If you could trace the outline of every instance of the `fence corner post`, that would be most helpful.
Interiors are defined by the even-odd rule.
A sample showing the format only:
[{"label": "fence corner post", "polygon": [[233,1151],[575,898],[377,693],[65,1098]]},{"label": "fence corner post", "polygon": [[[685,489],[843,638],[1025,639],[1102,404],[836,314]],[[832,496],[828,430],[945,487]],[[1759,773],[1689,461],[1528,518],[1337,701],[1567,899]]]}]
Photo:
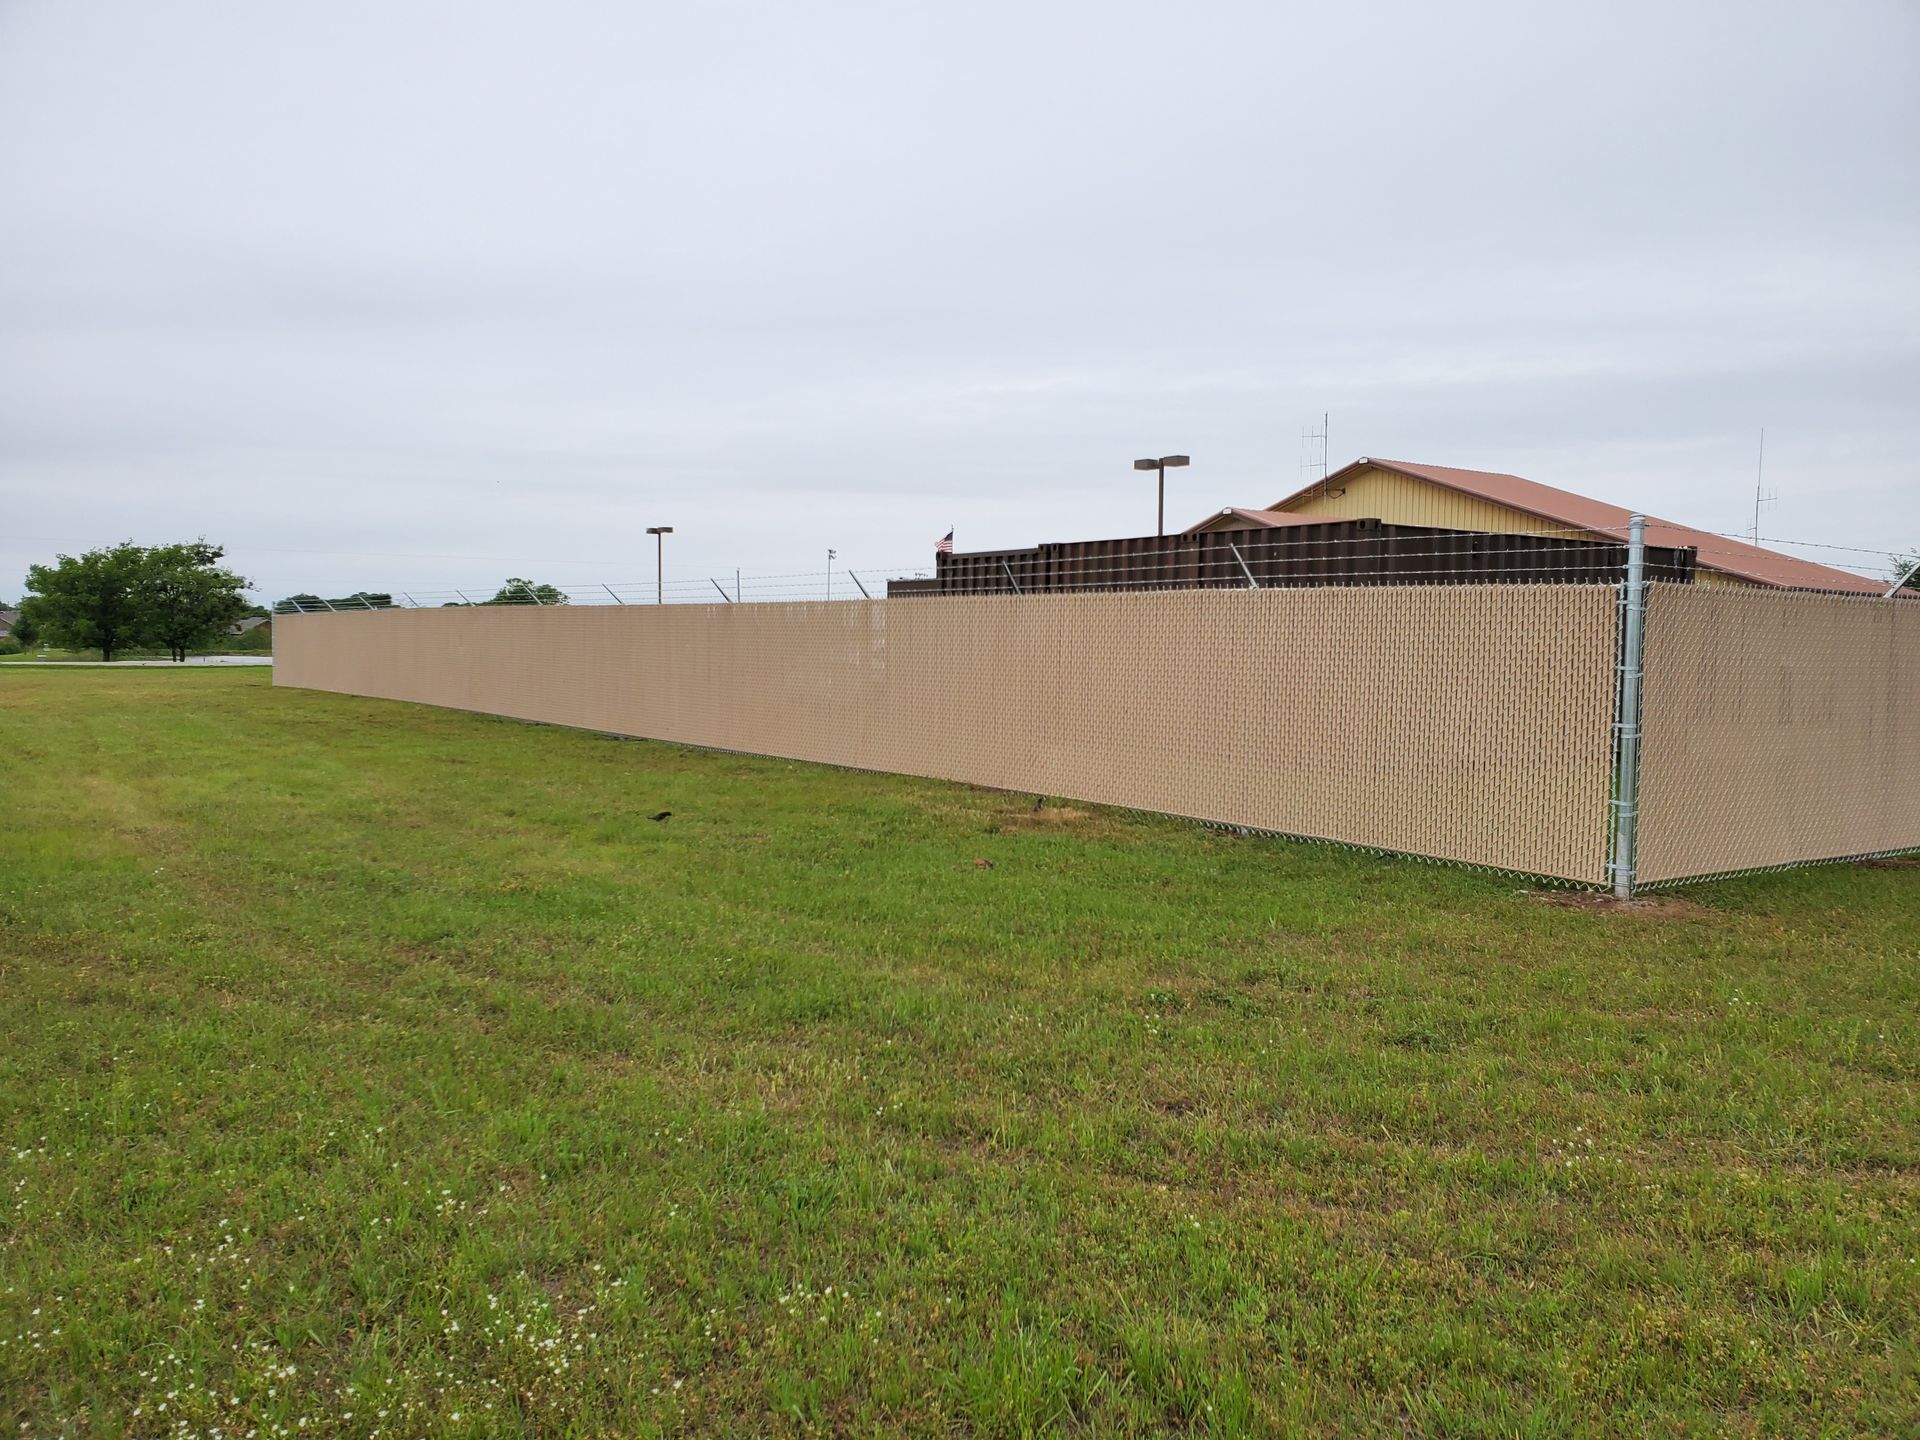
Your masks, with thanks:
[{"label": "fence corner post", "polygon": [[1609,868],[1615,897],[1625,901],[1633,896],[1637,874],[1637,843],[1641,722],[1641,689],[1647,597],[1645,570],[1645,517],[1636,513],[1630,518],[1625,577],[1621,585],[1622,620],[1617,682],[1612,850]]}]

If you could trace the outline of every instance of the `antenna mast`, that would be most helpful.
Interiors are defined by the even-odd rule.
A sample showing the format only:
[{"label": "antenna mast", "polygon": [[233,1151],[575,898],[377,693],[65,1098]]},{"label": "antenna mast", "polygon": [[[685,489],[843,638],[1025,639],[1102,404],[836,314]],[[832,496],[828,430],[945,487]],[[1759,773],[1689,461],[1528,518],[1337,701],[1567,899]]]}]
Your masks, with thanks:
[{"label": "antenna mast", "polygon": [[1758,544],[1760,532],[1760,513],[1763,505],[1776,502],[1778,498],[1777,492],[1769,494],[1763,490],[1764,462],[1764,444],[1765,432],[1763,427],[1760,432],[1758,462],[1757,460],[1753,518],[1750,539],[1753,543]]},{"label": "antenna mast", "polygon": [[1318,480],[1324,492],[1325,484],[1330,472],[1328,440],[1330,414],[1323,413],[1321,429],[1316,431],[1310,429],[1302,432],[1302,450],[1301,469],[1303,477],[1311,477],[1314,469],[1318,469]]}]

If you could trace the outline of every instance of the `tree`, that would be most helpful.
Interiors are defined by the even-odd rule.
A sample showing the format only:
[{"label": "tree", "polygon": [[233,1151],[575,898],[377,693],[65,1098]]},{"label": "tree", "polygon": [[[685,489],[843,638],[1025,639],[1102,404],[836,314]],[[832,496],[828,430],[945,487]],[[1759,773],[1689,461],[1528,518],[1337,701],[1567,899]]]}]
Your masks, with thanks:
[{"label": "tree", "polygon": [[143,613],[137,589],[146,552],[130,541],[75,556],[57,555],[55,564],[29,566],[27,581],[30,593],[21,602],[22,615],[45,639],[76,649],[100,648],[104,660],[111,661],[115,650],[141,639]]},{"label": "tree", "polygon": [[358,610],[396,608],[392,594],[388,592],[372,592],[360,591],[347,596],[324,599],[316,594],[304,592],[284,598],[274,604],[273,613],[280,614],[335,610]]},{"label": "tree", "polygon": [[569,597],[555,586],[548,584],[536,584],[520,577],[510,577],[491,599],[481,603],[491,605],[564,605],[569,603]]},{"label": "tree", "polygon": [[222,547],[201,541],[153,547],[144,552],[133,591],[142,616],[142,638],[165,646],[175,661],[184,661],[189,649],[203,645],[230,628],[249,609],[242,592],[247,584],[243,577],[216,565],[225,553]]},{"label": "tree", "polygon": [[1911,554],[1895,557],[1891,577],[1897,588],[1920,592],[1920,550]]}]

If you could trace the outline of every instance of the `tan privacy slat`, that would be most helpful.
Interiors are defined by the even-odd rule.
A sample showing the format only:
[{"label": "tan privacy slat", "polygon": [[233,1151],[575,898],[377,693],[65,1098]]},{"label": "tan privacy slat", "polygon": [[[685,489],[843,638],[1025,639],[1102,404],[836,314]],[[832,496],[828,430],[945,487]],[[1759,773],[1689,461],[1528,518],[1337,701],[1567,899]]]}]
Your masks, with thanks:
[{"label": "tan privacy slat", "polygon": [[1646,630],[1638,878],[1646,884],[1743,869],[1920,847],[1920,602],[1656,584],[1650,597]]},{"label": "tan privacy slat", "polygon": [[1055,795],[1595,883],[1604,879],[1614,675],[1615,591],[1605,586],[1515,585],[1125,593],[766,605],[453,608],[278,617],[275,683],[447,706],[637,736]]}]

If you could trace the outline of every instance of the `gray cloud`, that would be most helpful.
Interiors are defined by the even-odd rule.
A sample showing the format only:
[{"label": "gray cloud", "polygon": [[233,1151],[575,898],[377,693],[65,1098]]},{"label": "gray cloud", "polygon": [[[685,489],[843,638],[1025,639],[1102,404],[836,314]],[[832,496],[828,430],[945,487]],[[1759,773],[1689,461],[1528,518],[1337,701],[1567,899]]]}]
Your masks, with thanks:
[{"label": "gray cloud", "polygon": [[0,7],[0,596],[32,560],[108,539],[212,535],[268,590],[483,583],[513,568],[564,579],[651,577],[644,525],[676,523],[675,564],[689,573],[805,569],[830,545],[863,567],[920,562],[950,523],[965,546],[1144,531],[1153,499],[1127,467],[1137,451],[1188,449],[1172,515],[1271,500],[1299,483],[1302,429],[1331,410],[1336,460],[1365,453],[1514,471],[1717,529],[1746,526],[1758,429],[1768,427],[1769,532],[1833,544],[1920,545],[1920,20],[1908,4],[1613,6],[1575,17],[1523,5],[1335,7],[1333,14],[1261,5],[543,7],[462,5]]}]

